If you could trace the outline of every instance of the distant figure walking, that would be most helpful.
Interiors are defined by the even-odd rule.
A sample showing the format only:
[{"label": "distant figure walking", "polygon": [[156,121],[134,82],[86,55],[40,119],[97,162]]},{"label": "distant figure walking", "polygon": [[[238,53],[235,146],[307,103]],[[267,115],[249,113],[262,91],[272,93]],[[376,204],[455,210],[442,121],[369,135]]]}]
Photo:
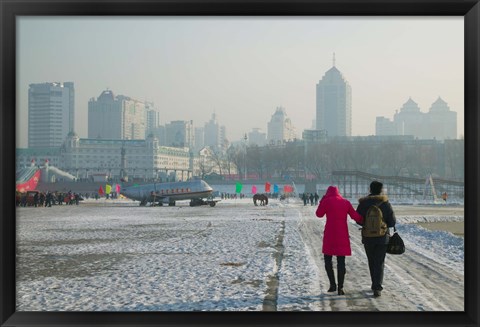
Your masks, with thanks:
[{"label": "distant figure walking", "polygon": [[34,206],[35,207],[37,207],[39,200],[39,196],[38,192],[36,193],[35,193],[33,198]]},{"label": "distant figure walking", "polygon": [[[371,287],[374,297],[379,297],[381,295],[384,272],[384,264],[389,237],[388,228],[395,226],[396,220],[395,215],[386,195],[381,194],[383,189],[383,184],[377,180],[370,183],[370,194],[366,197],[359,199],[359,204],[356,211],[364,218],[365,225],[362,231],[362,239],[368,260],[371,282]],[[384,232],[379,232],[382,236],[375,235],[369,237],[363,230],[367,229],[373,229],[375,224],[370,224],[367,216],[371,215],[369,209],[373,207],[377,212],[380,208],[383,225],[379,227]]]},{"label": "distant figure walking", "polygon": [[53,194],[48,191],[47,192],[46,197],[45,207],[51,207],[52,195]]},{"label": "distant figure walking", "polygon": [[363,217],[355,211],[351,203],[340,195],[338,188],[334,186],[329,186],[325,194],[322,198],[316,212],[316,216],[320,218],[326,215],[326,221],[323,240],[322,254],[324,254],[325,267],[330,284],[328,292],[333,292],[337,290],[337,286],[334,273],[332,260],[333,256],[337,256],[338,292],[339,295],[344,295],[344,280],[346,271],[345,264],[345,256],[351,256],[351,251],[349,234],[347,222],[347,214],[358,223],[363,223]]}]

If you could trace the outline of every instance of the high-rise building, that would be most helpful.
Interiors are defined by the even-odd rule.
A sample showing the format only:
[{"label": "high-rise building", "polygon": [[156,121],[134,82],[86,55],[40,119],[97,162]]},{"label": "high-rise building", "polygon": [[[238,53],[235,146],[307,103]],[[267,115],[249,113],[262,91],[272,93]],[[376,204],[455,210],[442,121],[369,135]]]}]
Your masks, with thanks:
[{"label": "high-rise building", "polygon": [[411,135],[420,136],[422,126],[423,122],[423,115],[421,112],[420,108],[416,102],[409,98],[407,102],[403,105],[399,112],[397,111],[394,116],[394,123],[396,131],[396,135]]},{"label": "high-rise building", "polygon": [[384,136],[389,135],[398,135],[397,132],[394,122],[389,119],[385,117],[381,116],[382,117],[376,117],[376,135],[380,136],[380,135]]},{"label": "high-rise building", "polygon": [[340,136],[351,136],[352,116],[351,87],[342,74],[335,66],[335,53],[333,59],[333,67],[327,71],[316,87],[316,130],[326,130],[329,137]]},{"label": "high-rise building", "polygon": [[88,104],[88,138],[93,139],[145,139],[145,103],[122,95],[115,96],[111,90],[107,90],[102,92],[100,96],[96,99],[92,98]]},{"label": "high-rise building", "polygon": [[296,134],[295,129],[291,121],[287,116],[284,107],[277,107],[276,110],[268,124],[267,139],[268,143],[272,143],[274,144],[281,143],[285,141],[293,140],[296,138]]},{"label": "high-rise building", "polygon": [[184,121],[178,120],[180,121],[172,121],[166,124],[165,128],[166,140],[166,146],[179,147],[184,147],[193,148],[195,140],[194,139],[194,130],[193,121]]},{"label": "high-rise building", "polygon": [[195,130],[195,145],[194,147],[195,151],[199,151],[205,146],[204,137],[204,128],[202,127],[196,127]]},{"label": "high-rise building", "polygon": [[266,133],[261,132],[261,129],[259,128],[253,128],[251,132],[248,133],[248,143],[250,144],[254,144],[259,146],[263,146],[266,145],[267,141],[267,137]]},{"label": "high-rise building", "polygon": [[218,123],[217,118],[215,113],[213,113],[211,118],[204,126],[204,145],[210,147],[215,150],[221,150],[225,149],[226,134],[226,130],[224,126],[222,126]]},{"label": "high-rise building", "polygon": [[420,139],[436,139],[441,140],[457,138],[457,113],[451,110],[446,102],[439,97],[431,106],[429,112],[425,113],[421,112],[420,108],[417,103],[410,98],[404,104],[400,110],[395,112],[393,120],[383,117],[376,117],[376,135],[411,135]]},{"label": "high-rise building", "polygon": [[155,134],[156,131],[160,124],[159,123],[159,118],[160,116],[158,111],[154,108],[154,104],[150,102],[145,102],[145,137],[147,137],[151,134]]},{"label": "high-rise building", "polygon": [[68,133],[74,130],[74,110],[75,106],[74,102],[74,82],[68,82],[60,83],[58,82],[50,83],[46,83],[30,84],[28,96],[28,148],[53,147],[60,147],[63,143]]},{"label": "high-rise building", "polygon": [[425,115],[428,121],[425,125],[427,134],[432,137],[442,140],[449,139],[457,139],[457,113],[451,110],[447,103],[439,97],[431,106],[428,113]]}]

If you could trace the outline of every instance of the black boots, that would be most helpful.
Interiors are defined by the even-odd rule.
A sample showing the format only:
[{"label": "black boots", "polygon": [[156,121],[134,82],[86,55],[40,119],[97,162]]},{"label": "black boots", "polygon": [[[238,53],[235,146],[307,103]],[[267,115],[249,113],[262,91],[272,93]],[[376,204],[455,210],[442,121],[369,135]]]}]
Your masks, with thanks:
[{"label": "black boots", "polygon": [[[326,266],[326,269],[327,275],[329,279],[330,285],[328,292],[333,292],[337,291],[337,285],[335,281],[335,278],[333,268],[328,269]],[[345,293],[343,289],[344,280],[345,276],[345,270],[339,269],[337,270],[338,274],[338,295],[345,295]]]},{"label": "black boots", "polygon": [[[338,295],[345,295],[343,288],[344,280],[346,271],[345,266],[345,256],[337,256],[337,262],[338,284]],[[333,292],[337,291],[337,283],[336,285],[332,261],[332,256],[325,255],[325,267],[330,284],[330,289],[329,287],[328,292]]]},{"label": "black boots", "polygon": [[330,285],[330,289],[329,287],[328,292],[333,292],[337,290],[337,285],[335,281],[335,278],[333,268],[332,266],[329,267],[328,268],[326,264],[326,269],[327,275],[329,279]]},{"label": "black boots", "polygon": [[343,288],[344,280],[346,271],[344,267],[339,267],[341,266],[337,267],[338,279],[338,294],[341,295],[345,295]]}]

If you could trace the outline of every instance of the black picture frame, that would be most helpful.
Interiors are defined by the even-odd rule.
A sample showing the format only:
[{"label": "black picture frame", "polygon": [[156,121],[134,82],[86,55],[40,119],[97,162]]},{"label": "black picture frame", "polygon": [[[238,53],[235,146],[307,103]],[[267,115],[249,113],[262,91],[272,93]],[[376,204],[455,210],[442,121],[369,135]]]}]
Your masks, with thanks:
[{"label": "black picture frame", "polygon": [[[435,325],[440,326],[479,326],[478,306],[479,284],[479,243],[478,206],[480,202],[479,181],[479,130],[480,86],[479,82],[480,32],[480,5],[478,0],[328,0],[282,0],[267,1],[263,0],[223,1],[201,0],[111,0],[96,1],[90,0],[0,0],[1,33],[0,70],[2,86],[0,96],[1,109],[0,194],[1,215],[0,220],[0,326],[210,326],[214,325],[253,326],[341,326],[364,325],[401,326]],[[244,313],[222,312],[147,312],[124,313],[108,312],[15,312],[15,208],[14,204],[15,138],[16,78],[15,74],[16,54],[16,16],[28,16],[51,15],[79,16],[134,15],[215,15],[238,16],[312,16],[320,15],[367,16],[464,16],[465,22],[465,169],[466,173],[465,190],[465,312],[460,312],[288,312],[248,312]]]}]

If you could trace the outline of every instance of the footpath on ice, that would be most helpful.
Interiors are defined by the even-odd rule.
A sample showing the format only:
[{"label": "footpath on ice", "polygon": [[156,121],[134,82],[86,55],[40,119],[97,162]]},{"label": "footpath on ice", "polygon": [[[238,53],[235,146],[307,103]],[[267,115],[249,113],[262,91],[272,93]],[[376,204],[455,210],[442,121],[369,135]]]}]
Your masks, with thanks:
[{"label": "footpath on ice", "polygon": [[327,292],[328,283],[321,251],[325,219],[315,218],[315,206],[304,205],[295,199],[285,201],[271,200],[268,206],[254,206],[251,199],[221,201],[214,207],[189,207],[187,203],[172,207],[141,207],[131,200],[85,201],[78,206],[54,206],[50,208],[17,208],[17,310],[24,311],[306,311],[464,311],[464,239],[449,232],[426,230],[414,222],[463,221],[463,206],[453,209],[432,206],[413,213],[408,206],[393,206],[397,216],[397,229],[404,240],[407,251],[401,256],[386,255],[384,290],[380,298],[373,299],[367,262],[358,227],[351,219],[349,224],[352,253],[346,260],[345,296]]}]

